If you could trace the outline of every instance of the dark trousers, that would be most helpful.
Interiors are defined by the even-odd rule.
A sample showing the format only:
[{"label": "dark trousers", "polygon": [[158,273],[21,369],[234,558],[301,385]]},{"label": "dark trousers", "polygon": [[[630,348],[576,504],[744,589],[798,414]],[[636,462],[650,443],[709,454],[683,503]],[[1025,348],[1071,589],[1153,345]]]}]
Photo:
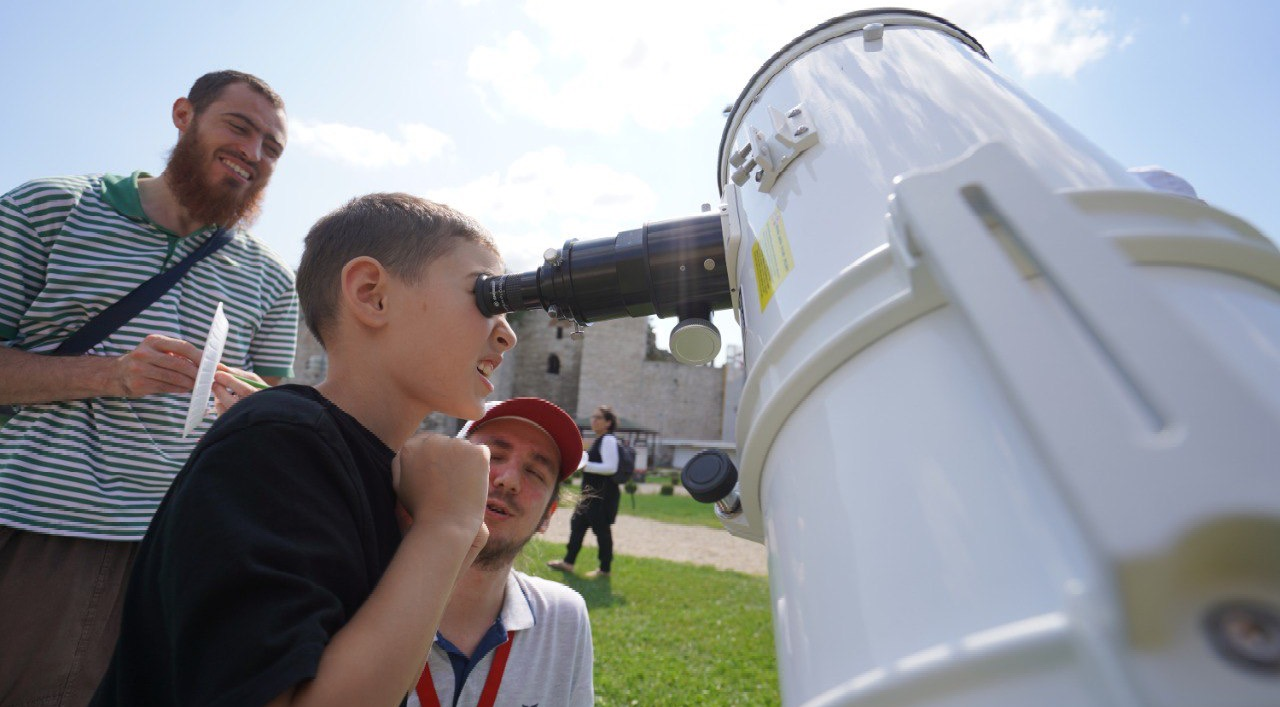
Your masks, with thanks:
[{"label": "dark trousers", "polygon": [[587,513],[576,513],[571,517],[570,534],[564,561],[573,565],[580,550],[588,527],[595,533],[599,546],[599,569],[609,573],[613,556],[613,544],[610,520],[606,514],[586,512]]},{"label": "dark trousers", "polygon": [[120,625],[124,589],[139,543],[79,539],[33,533],[0,526],[0,707],[81,707],[88,703],[112,656]]}]

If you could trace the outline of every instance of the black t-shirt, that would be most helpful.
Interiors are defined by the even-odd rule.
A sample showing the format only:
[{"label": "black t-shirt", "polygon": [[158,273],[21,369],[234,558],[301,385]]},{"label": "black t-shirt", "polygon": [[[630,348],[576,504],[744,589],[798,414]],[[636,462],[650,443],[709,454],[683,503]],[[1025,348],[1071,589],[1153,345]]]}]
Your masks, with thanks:
[{"label": "black t-shirt", "polygon": [[121,635],[108,671],[91,705],[261,705],[315,674],[322,651],[334,634],[352,618],[391,561],[400,541],[390,469],[395,452],[311,387],[290,385],[259,392],[236,405],[212,426],[174,481],[142,541],[126,592]]}]

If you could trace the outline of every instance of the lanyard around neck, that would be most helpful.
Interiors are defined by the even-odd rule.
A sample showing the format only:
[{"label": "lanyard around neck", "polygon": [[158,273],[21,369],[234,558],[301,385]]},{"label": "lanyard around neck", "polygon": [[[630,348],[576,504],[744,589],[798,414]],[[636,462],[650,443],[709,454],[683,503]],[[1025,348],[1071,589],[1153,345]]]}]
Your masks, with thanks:
[{"label": "lanyard around neck", "polygon": [[[476,707],[493,707],[512,646],[513,632],[507,631],[507,640],[495,650],[494,657],[482,692]],[[441,707],[431,675],[428,661],[418,682],[416,689],[419,701],[424,707]]]}]

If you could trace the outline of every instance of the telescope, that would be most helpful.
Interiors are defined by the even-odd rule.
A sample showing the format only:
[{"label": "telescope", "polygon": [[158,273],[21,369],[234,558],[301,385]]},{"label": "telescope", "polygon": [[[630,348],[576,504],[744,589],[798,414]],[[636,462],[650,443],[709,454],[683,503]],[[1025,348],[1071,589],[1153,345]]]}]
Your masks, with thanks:
[{"label": "telescope", "polygon": [[733,534],[766,544],[780,689],[786,705],[1018,706],[1047,704],[1137,707],[1280,705],[1280,251],[1244,220],[1196,199],[1152,190],[995,69],[978,40],[946,20],[909,9],[877,9],[834,17],[783,46],[749,80],[729,112],[718,156],[719,210],[552,250],[539,270],[479,282],[477,302],[485,313],[537,308],[579,323],[653,314],[689,320],[691,360],[698,361],[717,339],[701,323],[712,309],[732,309],[742,329],[746,379],[737,417],[737,460],[705,451],[685,466],[684,481]]},{"label": "telescope", "polygon": [[696,365],[712,361],[719,352],[721,340],[718,330],[711,322],[711,311],[730,307],[730,299],[720,214],[710,213],[693,217],[645,224],[642,228],[620,233],[615,237],[580,242],[572,238],[559,249],[547,249],[542,267],[530,272],[478,277],[475,289],[477,306],[486,315],[543,308],[554,318],[575,321],[574,337],[581,337],[584,324],[622,317],[675,316],[681,319],[672,332],[669,346],[680,362]]}]

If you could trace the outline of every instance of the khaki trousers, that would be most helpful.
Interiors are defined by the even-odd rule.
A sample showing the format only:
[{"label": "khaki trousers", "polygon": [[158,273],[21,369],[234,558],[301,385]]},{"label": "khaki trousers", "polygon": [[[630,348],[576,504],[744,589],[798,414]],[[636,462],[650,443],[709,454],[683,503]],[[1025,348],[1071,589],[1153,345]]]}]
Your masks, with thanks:
[{"label": "khaki trousers", "polygon": [[124,589],[139,543],[89,540],[27,532],[0,525],[0,707],[85,707],[108,666],[118,636]]}]

